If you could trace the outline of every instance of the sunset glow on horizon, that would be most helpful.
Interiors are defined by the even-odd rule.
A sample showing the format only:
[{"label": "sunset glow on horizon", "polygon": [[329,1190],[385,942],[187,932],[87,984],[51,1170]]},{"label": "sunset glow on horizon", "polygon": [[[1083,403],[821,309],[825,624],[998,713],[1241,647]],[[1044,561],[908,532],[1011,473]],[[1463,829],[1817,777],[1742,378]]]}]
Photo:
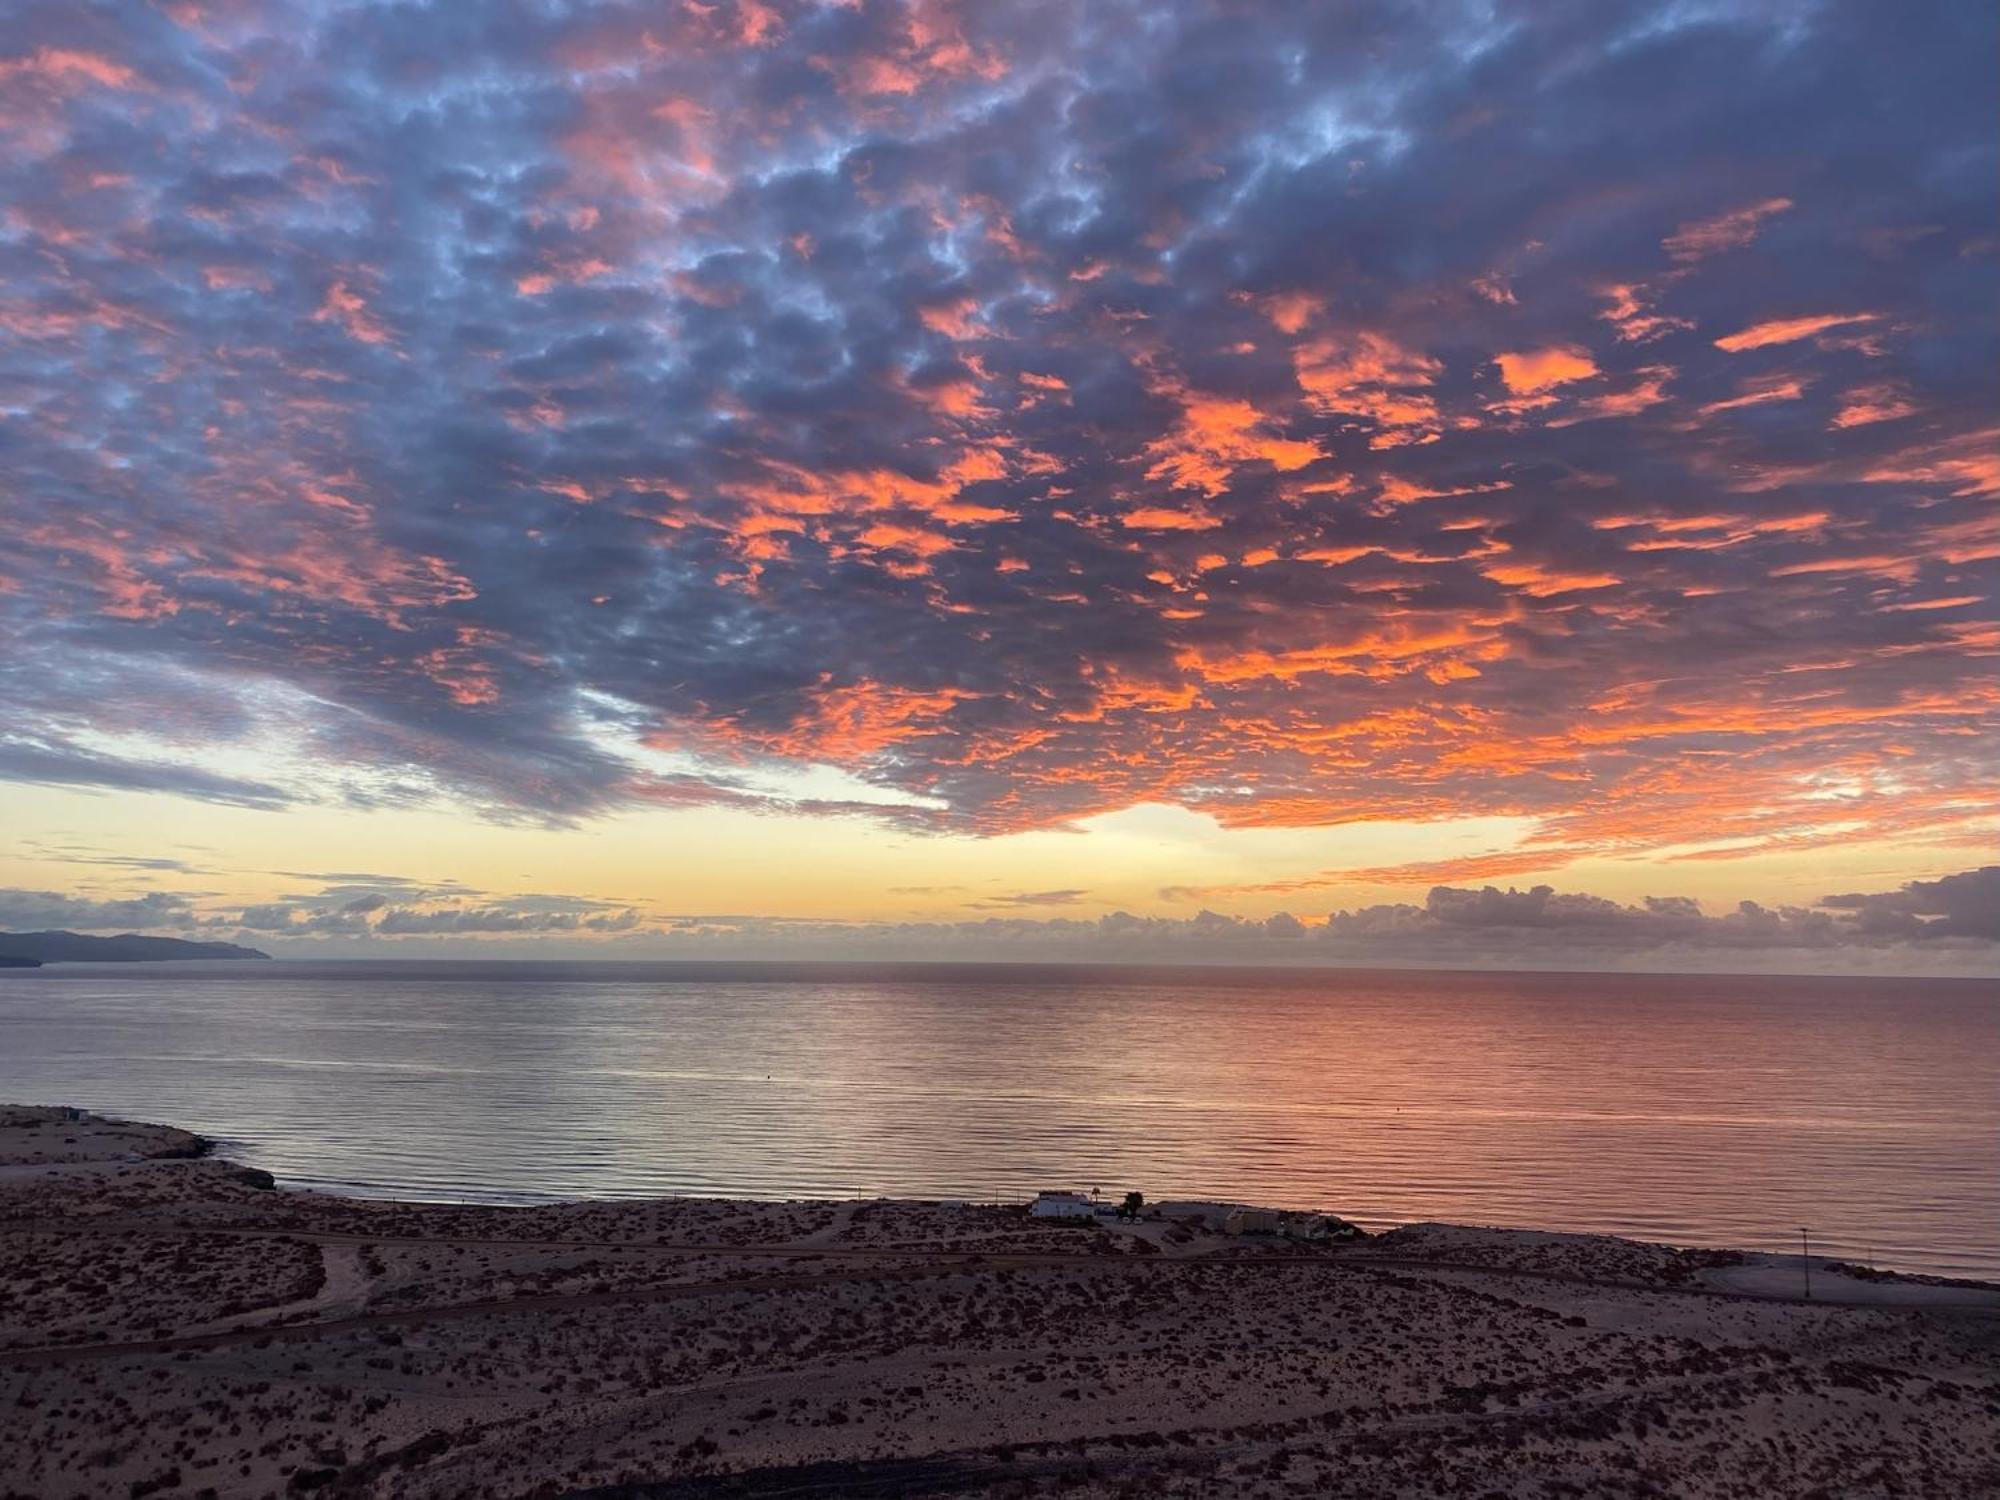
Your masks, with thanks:
[{"label": "sunset glow on horizon", "polygon": [[148,7],[26,3],[0,43],[0,664],[0,926],[230,937],[288,956],[450,952],[1271,959],[1959,970],[2000,968],[1994,577],[2000,560],[2000,254],[1991,15],[1972,7],[1364,7],[1236,4],[685,3],[403,6],[166,0]]}]

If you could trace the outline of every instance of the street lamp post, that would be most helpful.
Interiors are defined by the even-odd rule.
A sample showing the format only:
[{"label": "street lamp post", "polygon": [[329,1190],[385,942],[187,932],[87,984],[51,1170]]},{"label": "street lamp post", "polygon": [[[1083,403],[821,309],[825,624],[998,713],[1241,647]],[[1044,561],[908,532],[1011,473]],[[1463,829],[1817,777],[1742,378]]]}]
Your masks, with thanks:
[{"label": "street lamp post", "polygon": [[1802,1268],[1804,1276],[1804,1295],[1806,1300],[1812,1300],[1810,1272],[1809,1228],[1802,1225],[1800,1229],[1802,1249]]}]

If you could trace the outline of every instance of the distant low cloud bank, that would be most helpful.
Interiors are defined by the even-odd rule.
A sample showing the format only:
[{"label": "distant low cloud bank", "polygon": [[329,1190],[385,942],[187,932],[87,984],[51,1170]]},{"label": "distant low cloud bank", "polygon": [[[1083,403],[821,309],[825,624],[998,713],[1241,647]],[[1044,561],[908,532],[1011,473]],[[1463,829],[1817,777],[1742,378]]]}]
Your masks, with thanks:
[{"label": "distant low cloud bank", "polygon": [[647,914],[632,906],[557,895],[496,897],[464,887],[391,884],[370,888],[364,875],[301,897],[235,909],[207,907],[175,894],[102,901],[50,892],[0,890],[0,928],[64,927],[234,934],[245,940],[285,939],[281,957],[431,955],[632,958],[739,958],[1189,962],[1549,968],[1812,968],[2000,975],[2000,864],[1880,892],[1832,894],[1810,907],[1768,907],[1749,901],[1715,915],[1687,897],[1648,897],[1634,904],[1551,889],[1434,887],[1422,904],[1392,903],[1331,912],[1322,922],[1282,911],[1258,919],[1203,911],[1184,919],[1115,912],[1095,918],[990,916],[959,921],[849,923],[752,915]]},{"label": "distant low cloud bank", "polygon": [[1918,938],[1956,936],[2000,942],[2000,867],[1989,866],[1931,881],[1910,882],[1899,891],[1885,894],[1856,894],[1829,896],[1820,904],[1826,907],[1856,913],[1856,927],[1869,933]]}]

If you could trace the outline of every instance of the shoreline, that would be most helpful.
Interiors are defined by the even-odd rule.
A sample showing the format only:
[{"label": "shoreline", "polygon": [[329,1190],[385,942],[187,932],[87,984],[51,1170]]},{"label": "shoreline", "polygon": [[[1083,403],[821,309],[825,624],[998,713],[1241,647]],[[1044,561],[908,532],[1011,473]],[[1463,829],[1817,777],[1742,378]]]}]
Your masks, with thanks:
[{"label": "shoreline", "polygon": [[195,1133],[71,1112],[0,1106],[0,1397],[24,1437],[0,1458],[0,1496],[175,1495],[1023,1495],[1389,1494],[1708,1494],[1838,1492],[1856,1423],[1898,1461],[1908,1493],[1984,1494],[2000,1476],[2000,1285],[1850,1273],[1816,1260],[1808,1303],[1798,1261],[1605,1237],[1420,1223],[1337,1246],[1224,1232],[1202,1205],[1165,1203],[1162,1217],[1059,1228],[1014,1206],[871,1200],[640,1199],[517,1206],[426,1204],[280,1188]]},{"label": "shoreline", "polygon": [[[178,1127],[108,1116],[74,1106],[0,1104],[0,1142],[19,1116],[70,1117],[84,1125],[158,1141],[142,1161],[204,1160],[218,1163],[239,1181],[311,1204],[362,1205],[385,1211],[527,1213],[568,1210],[619,1211],[662,1205],[726,1205],[744,1210],[799,1206],[843,1210],[874,1206],[933,1208],[947,1205],[978,1211],[1020,1213],[1027,1205],[1009,1200],[870,1196],[791,1198],[677,1194],[599,1198],[551,1196],[510,1200],[499,1197],[427,1198],[367,1190],[356,1184],[297,1184],[221,1154],[230,1143]],[[1809,1257],[1812,1275],[1834,1278],[1815,1299],[1804,1296],[1804,1255],[1643,1239],[1603,1231],[1408,1219],[1370,1229],[1357,1221],[1362,1241],[1406,1243],[1415,1234],[1461,1251],[1469,1237],[1487,1237],[1497,1244],[1529,1245],[1566,1242],[1626,1245],[1678,1257],[1711,1272],[1743,1272],[1734,1281],[1770,1283],[1788,1270],[1801,1281],[1799,1301],[1837,1301],[1841,1292],[1861,1292],[1843,1305],[1874,1305],[1883,1299],[1866,1295],[1866,1288],[1927,1287],[2000,1295],[2000,1280],[1900,1271],[1825,1254]],[[1205,1215],[1213,1231],[1232,1210],[1297,1217],[1334,1215],[1333,1208],[1284,1206],[1202,1198],[1166,1198],[1149,1205],[1149,1219],[1183,1220]],[[1795,1300],[1780,1292],[1737,1292],[1726,1274],[1703,1285],[1714,1292]],[[1488,1250],[1486,1266],[1511,1265],[1516,1274],[1536,1274],[1513,1257]],[[1107,1214],[1093,1225],[1098,1232],[1123,1233],[1129,1228]],[[1341,1253],[1378,1262],[1386,1252],[1349,1246]],[[1237,1247],[1246,1250],[1270,1245],[1271,1240],[1247,1236]],[[24,1165],[7,1159],[0,1143],[0,1174]],[[1403,1257],[1409,1264],[1462,1264]]]},{"label": "shoreline", "polygon": [[[113,1116],[99,1116],[106,1121],[141,1129],[173,1129],[199,1145],[199,1154],[223,1157],[246,1172],[270,1177],[280,1190],[335,1200],[437,1209],[552,1209],[586,1204],[611,1207],[680,1202],[711,1202],[750,1205],[966,1202],[981,1207],[1002,1207],[1024,1201],[979,1194],[935,1195],[897,1194],[771,1195],[686,1192],[624,1193],[601,1198],[541,1190],[474,1190],[458,1196],[431,1196],[395,1186],[332,1178],[279,1177],[269,1168],[236,1161],[234,1151],[255,1151],[254,1141],[207,1137],[175,1127],[155,1127]],[[1801,1257],[1792,1249],[1757,1248],[1754,1241],[1729,1246],[1679,1237],[1665,1238],[1626,1228],[1457,1219],[1397,1218],[1363,1213],[1352,1222],[1376,1235],[1440,1224],[1466,1231],[1506,1235],[1554,1234],[1604,1240],[1620,1240],[1693,1252],[1713,1252],[1725,1248],[1759,1264],[1798,1267]],[[1851,1252],[1813,1255],[1814,1272],[1849,1270],[1868,1280],[2000,1289],[2000,1275],[1978,1270],[1923,1271],[1859,1257]],[[1203,1205],[1297,1214],[1344,1214],[1344,1205],[1276,1205],[1261,1201],[1213,1199],[1174,1193],[1163,1201],[1191,1208]],[[0,1123],[8,1110],[78,1110],[77,1106],[0,1105]],[[1934,1261],[1945,1259],[1941,1253],[1923,1252]]]}]

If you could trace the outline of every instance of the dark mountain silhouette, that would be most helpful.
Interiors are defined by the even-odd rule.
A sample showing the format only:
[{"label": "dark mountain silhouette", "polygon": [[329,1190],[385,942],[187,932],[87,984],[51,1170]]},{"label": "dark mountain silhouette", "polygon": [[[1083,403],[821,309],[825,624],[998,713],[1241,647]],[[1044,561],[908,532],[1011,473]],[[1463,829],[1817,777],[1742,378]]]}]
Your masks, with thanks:
[{"label": "dark mountain silhouette", "polygon": [[18,934],[0,932],[0,956],[30,959],[44,963],[67,962],[128,962],[185,959],[269,959],[269,954],[251,948],[223,942],[198,942],[126,933],[109,937],[58,931],[44,931]]}]

